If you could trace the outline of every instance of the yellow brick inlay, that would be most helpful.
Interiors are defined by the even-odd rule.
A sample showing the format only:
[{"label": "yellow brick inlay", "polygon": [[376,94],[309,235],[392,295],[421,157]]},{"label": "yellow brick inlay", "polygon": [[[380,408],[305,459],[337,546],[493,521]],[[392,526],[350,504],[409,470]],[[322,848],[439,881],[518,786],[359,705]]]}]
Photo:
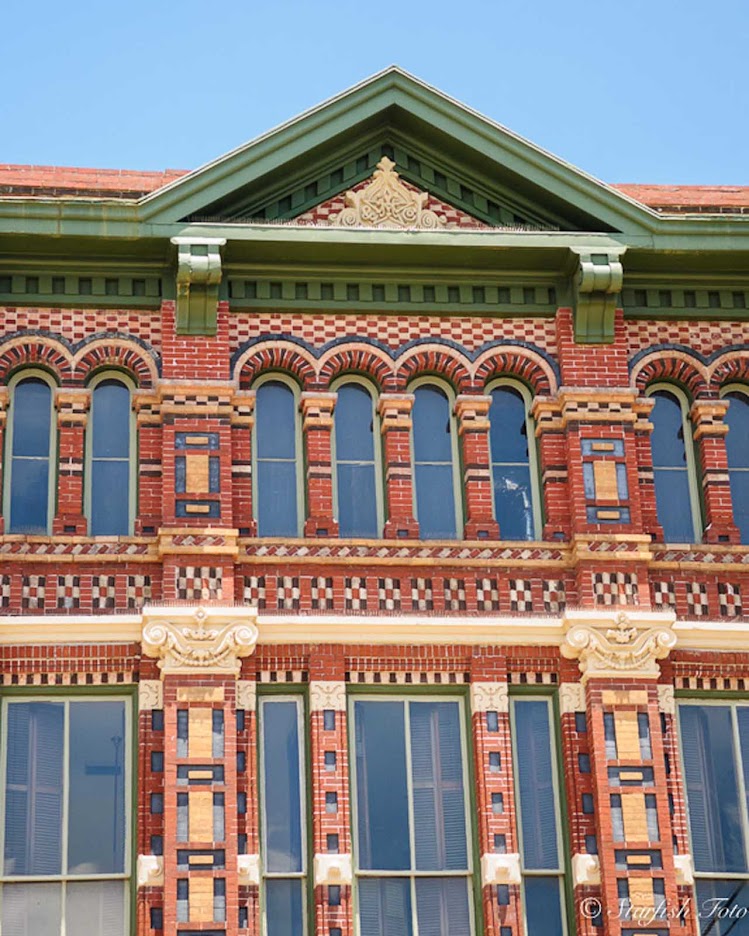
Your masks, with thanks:
[{"label": "yellow brick inlay", "polygon": [[213,855],[191,855],[188,860],[188,864],[191,866],[212,865],[214,861]]},{"label": "yellow brick inlay", "polygon": [[214,917],[213,906],[213,877],[191,877],[189,883],[189,921],[194,923],[213,922]]},{"label": "yellow brick inlay", "polygon": [[637,910],[644,909],[652,909],[654,905],[654,896],[652,879],[648,878],[634,878],[630,877],[628,881],[630,903],[632,908]]},{"label": "yellow brick inlay", "polygon": [[615,446],[613,442],[592,442],[591,447],[592,451],[601,452],[609,452],[614,451]]},{"label": "yellow brick inlay", "polygon": [[220,686],[211,688],[197,687],[180,687],[177,691],[177,702],[224,702],[224,687]]},{"label": "yellow brick inlay", "polygon": [[602,703],[607,706],[632,705],[643,705],[647,704],[648,698],[647,690],[603,690],[602,695]]},{"label": "yellow brick inlay", "polygon": [[213,841],[213,795],[211,791],[193,790],[189,792],[189,841],[205,843]]},{"label": "yellow brick inlay", "polygon": [[595,493],[597,501],[604,500],[618,500],[618,489],[616,467],[616,462],[598,460],[593,462]]},{"label": "yellow brick inlay", "polygon": [[188,771],[188,778],[191,780],[213,780],[213,771],[209,769],[193,769]]},{"label": "yellow brick inlay", "polygon": [[619,777],[620,781],[641,781],[644,779],[644,775],[642,771],[619,771]]},{"label": "yellow brick inlay", "polygon": [[209,489],[209,456],[206,454],[195,454],[186,455],[186,477],[185,488],[187,494],[206,493]]},{"label": "yellow brick inlay", "polygon": [[185,512],[189,514],[206,514],[210,512],[210,506],[205,504],[185,504]]},{"label": "yellow brick inlay", "polygon": [[645,802],[645,796],[642,792],[621,793],[622,813],[625,837],[625,841],[644,842],[649,840]]},{"label": "yellow brick inlay", "polygon": [[190,758],[199,758],[208,759],[212,757],[212,716],[213,710],[209,708],[189,708],[189,719],[188,750]]},{"label": "yellow brick inlay", "polygon": [[620,519],[621,515],[621,511],[617,510],[603,510],[599,509],[597,512],[598,519],[615,520]]},{"label": "yellow brick inlay", "polygon": [[632,710],[618,710],[613,713],[618,760],[641,760],[641,755],[639,739],[638,712]]},{"label": "yellow brick inlay", "polygon": [[649,867],[652,862],[651,856],[647,855],[627,855],[626,861],[628,865],[636,865]]}]

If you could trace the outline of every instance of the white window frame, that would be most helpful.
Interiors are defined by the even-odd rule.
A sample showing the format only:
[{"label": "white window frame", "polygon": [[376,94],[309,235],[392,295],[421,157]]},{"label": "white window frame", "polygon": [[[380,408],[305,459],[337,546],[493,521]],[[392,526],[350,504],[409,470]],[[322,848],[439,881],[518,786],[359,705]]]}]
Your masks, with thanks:
[{"label": "white window frame", "polygon": [[[361,878],[381,879],[386,878],[404,878],[410,880],[410,891],[412,918],[412,936],[418,936],[418,916],[416,896],[416,883],[417,879],[442,878],[465,878],[468,891],[469,924],[471,936],[477,936],[477,926],[474,893],[474,852],[468,741],[466,723],[466,701],[463,696],[434,694],[416,695],[405,695],[385,693],[355,693],[348,693],[349,769],[353,878],[353,889],[355,933],[361,936],[361,926],[358,905],[358,883]],[[414,868],[415,856],[415,840],[410,727],[410,706],[411,702],[449,702],[457,704],[461,736],[461,752],[464,794],[466,839],[467,870],[421,871]],[[406,870],[372,870],[359,868],[357,773],[356,754],[355,715],[355,702],[404,702],[404,724],[409,827],[409,848],[412,867]]]},{"label": "white window frame", "polygon": [[[309,838],[308,825],[307,754],[306,703],[302,693],[267,694],[258,694],[257,705],[258,724],[257,729],[258,772],[259,788],[260,875],[261,879],[259,893],[261,916],[261,933],[267,934],[267,917],[266,884],[267,880],[302,880],[302,917],[303,925],[302,936],[306,936],[308,930],[309,904],[308,899],[309,877]],[[265,867],[267,832],[265,808],[265,769],[263,735],[263,708],[267,703],[291,702],[297,706],[297,724],[299,752],[300,808],[300,825],[302,868],[301,872],[268,872]]]},{"label": "white window frame", "polygon": [[[133,698],[128,695],[64,695],[46,694],[42,695],[21,693],[0,698],[0,737],[3,742],[0,746],[0,869],[4,869],[6,785],[7,781],[7,746],[8,705],[50,702],[64,705],[63,768],[61,863],[62,873],[54,875],[6,875],[0,872],[0,936],[4,936],[2,922],[2,890],[4,884],[44,884],[60,883],[62,890],[60,908],[60,935],[65,934],[66,893],[67,885],[103,881],[124,881],[123,935],[130,934],[133,891],[132,853],[133,849]],[[70,761],[69,740],[70,702],[123,702],[125,718],[122,761],[123,767],[124,815],[124,871],[120,873],[104,873],[80,875],[66,874],[69,809],[69,767]]]},{"label": "white window frame", "polygon": [[[90,536],[92,519],[92,483],[94,391],[99,384],[108,380],[119,382],[127,389],[130,397],[129,418],[129,429],[130,433],[128,457],[129,464],[128,479],[128,497],[129,501],[128,520],[128,535],[133,535],[137,496],[137,423],[133,405],[133,395],[136,388],[132,380],[120,371],[108,370],[97,373],[88,384],[90,395],[90,411],[87,423],[85,454],[85,474],[84,509]],[[109,537],[117,534],[108,534]]]},{"label": "white window frame", "polygon": [[58,449],[56,407],[57,383],[50,373],[40,368],[23,367],[13,375],[8,384],[10,400],[6,422],[5,456],[4,464],[6,468],[3,481],[4,514],[7,533],[12,523],[11,484],[13,465],[13,427],[15,416],[15,390],[18,384],[30,378],[39,379],[45,382],[51,388],[50,401],[50,419],[47,526],[45,533],[27,535],[50,535],[55,514],[58,472]]}]

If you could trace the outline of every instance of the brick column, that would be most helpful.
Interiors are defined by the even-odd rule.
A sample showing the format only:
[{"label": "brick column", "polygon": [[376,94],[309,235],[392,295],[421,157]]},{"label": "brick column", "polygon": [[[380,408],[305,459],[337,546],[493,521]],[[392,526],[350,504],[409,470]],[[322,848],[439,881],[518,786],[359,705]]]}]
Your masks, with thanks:
[{"label": "brick column", "polygon": [[352,896],[352,851],[350,833],[350,799],[348,765],[348,742],[344,658],[330,647],[310,656],[310,724],[312,800],[313,873],[315,915],[315,933],[319,936],[327,936],[337,928],[342,936],[352,936],[354,929],[354,916]]},{"label": "brick column", "polygon": [[733,522],[733,512],[725,438],[729,426],[724,422],[729,403],[724,400],[698,400],[693,405],[690,412],[693,428],[693,436],[698,456],[698,463],[701,469],[701,479],[705,513],[704,541],[710,543],[740,543],[740,532]]},{"label": "brick column", "polygon": [[[5,512],[8,506],[4,502],[3,494],[4,488],[4,472],[6,467],[4,461],[6,450],[5,440],[6,436],[7,416],[10,395],[7,387],[0,387],[0,502],[2,502],[2,510],[0,510],[0,535],[4,534],[4,528]],[[7,457],[10,458],[10,452]]]},{"label": "brick column", "polygon": [[637,468],[637,476],[643,532],[657,542],[662,542],[664,537],[663,531],[658,521],[652,455],[651,437],[653,425],[649,418],[655,403],[653,398],[642,397],[637,399],[634,409],[637,418],[634,425],[634,434]]},{"label": "brick column", "polygon": [[[249,671],[237,682],[237,702],[236,721],[237,743],[237,796],[246,798],[246,815],[239,817],[238,864],[239,876],[239,913],[243,918],[246,913],[248,936],[260,936],[262,929],[260,899],[259,784],[257,754],[258,737],[257,726],[256,682],[250,666],[245,668]],[[245,928],[240,926],[240,933],[244,934]]]},{"label": "brick column", "polygon": [[163,685],[151,661],[143,661],[138,689],[138,769],[139,785],[137,851],[137,934],[147,933],[156,927],[151,924],[164,916],[164,834],[163,823],[165,734],[164,730]]},{"label": "brick column", "polygon": [[258,884],[258,863],[240,855],[240,835],[247,835],[247,796],[238,784],[238,690],[243,690],[242,706],[247,705],[247,689],[237,681],[241,658],[251,653],[258,637],[250,609],[154,608],[144,610],[143,654],[159,659],[162,680],[164,737],[163,794],[150,794],[149,811],[163,812],[163,936],[176,936],[181,931],[209,930],[230,936],[242,936],[248,931],[243,914],[240,928],[240,884],[246,909],[247,887]]},{"label": "brick column", "polygon": [[254,427],[255,390],[237,392],[232,399],[233,411],[231,422],[231,442],[232,504],[233,524],[242,536],[256,536],[257,526],[253,512],[252,443],[252,435]]},{"label": "brick column", "polygon": [[337,394],[317,391],[301,393],[301,405],[303,421],[307,491],[307,517],[304,527],[304,536],[338,536],[338,525],[333,516],[332,458],[331,439],[333,427],[333,412]]},{"label": "brick column", "polygon": [[508,690],[504,655],[492,655],[484,648],[472,659],[470,698],[478,815],[477,819],[480,859],[480,866],[476,871],[481,877],[484,917],[484,933],[488,936],[500,936],[504,928],[511,927],[513,934],[521,934],[523,919],[520,896],[521,879],[519,845],[517,839]]},{"label": "brick column", "polygon": [[411,451],[411,415],[414,399],[412,394],[382,393],[377,401],[383,445],[382,450],[385,473],[386,520],[383,534],[384,538],[418,538],[418,524],[414,516],[413,473]]},{"label": "brick column", "polygon": [[[55,406],[57,414],[59,461],[56,514],[53,521],[52,533],[56,535],[67,534],[82,536],[88,535],[88,521],[84,515],[83,494],[83,478],[85,455],[85,437],[91,398],[90,390],[61,388],[55,393]],[[56,457],[53,451],[50,459]]]},{"label": "brick column", "polygon": [[489,443],[489,424],[488,414],[491,402],[491,396],[461,395],[456,398],[455,411],[458,422],[458,431],[462,444],[462,458],[466,521],[464,531],[464,539],[499,539],[501,532],[494,517],[493,489]]},{"label": "brick column", "polygon": [[136,414],[137,434],[137,513],[135,521],[135,535],[148,535],[157,533],[162,523],[163,470],[162,463],[162,429],[160,405],[158,395],[154,393],[137,391],[132,399]]},{"label": "brick column", "polygon": [[530,410],[536,426],[535,431],[537,449],[541,475],[541,492],[543,500],[544,527],[542,537],[546,540],[565,540],[570,537],[572,525],[571,506],[566,440],[561,417],[559,400],[546,397],[536,397]]},{"label": "brick column", "polygon": [[693,921],[687,920],[686,930],[675,914],[679,907],[677,864],[675,860],[657,682],[659,672],[658,659],[663,659],[675,644],[672,613],[634,612],[629,615],[582,611],[566,613],[566,634],[561,653],[579,660],[586,697],[586,717],[593,786],[593,804],[599,856],[598,864],[587,855],[573,854],[573,879],[583,931],[587,931],[592,904],[583,900],[586,887],[597,884],[600,875],[603,936],[617,936],[645,924],[648,928],[694,935]]}]

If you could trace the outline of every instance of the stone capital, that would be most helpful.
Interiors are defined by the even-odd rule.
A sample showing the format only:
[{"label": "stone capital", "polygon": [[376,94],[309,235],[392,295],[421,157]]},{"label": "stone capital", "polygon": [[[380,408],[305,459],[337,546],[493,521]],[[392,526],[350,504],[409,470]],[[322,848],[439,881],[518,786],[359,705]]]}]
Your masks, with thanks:
[{"label": "stone capital", "polygon": [[258,886],[260,882],[260,859],[258,854],[245,854],[237,856],[238,866],[238,880],[240,884],[248,886]]},{"label": "stone capital", "polygon": [[316,887],[321,885],[332,886],[350,885],[352,881],[352,862],[350,854],[316,854],[314,858],[314,883]]},{"label": "stone capital", "polygon": [[520,857],[518,853],[502,854],[488,853],[481,856],[481,877],[483,886],[506,885],[513,885],[521,883]]},{"label": "stone capital", "polygon": [[381,432],[384,433],[392,429],[402,429],[411,430],[411,412],[414,402],[414,395],[403,393],[381,393],[378,399],[377,404],[381,425]]},{"label": "stone capital", "polygon": [[257,703],[257,685],[255,680],[239,680],[237,683],[237,690],[236,694],[237,702],[237,708],[246,711],[255,712]]},{"label": "stone capital", "polygon": [[145,711],[163,708],[163,683],[159,680],[140,680],[138,684],[138,699],[139,711]]},{"label": "stone capital", "polygon": [[167,675],[223,675],[236,678],[239,674],[242,658],[253,653],[258,637],[255,609],[239,607],[161,607],[145,606],[143,613],[143,630],[142,645],[144,655],[157,659],[162,678]]},{"label": "stone capital", "polygon": [[488,415],[492,400],[491,396],[485,395],[460,394],[456,398],[454,410],[459,423],[459,433],[470,432],[485,432],[489,430],[490,426]]},{"label": "stone capital", "polygon": [[332,429],[333,423],[333,413],[338,394],[331,392],[316,392],[308,391],[301,394],[300,401],[303,418],[303,427],[305,431],[311,429]]},{"label": "stone capital", "polygon": [[579,853],[572,856],[572,869],[573,887],[582,886],[598,886],[601,882],[599,857],[595,855]]},{"label": "stone capital", "polygon": [[657,661],[666,658],[678,641],[673,629],[675,618],[674,612],[618,611],[614,608],[595,610],[568,610],[562,618],[565,635],[560,650],[565,658],[578,660],[583,684],[592,677],[609,679],[628,678],[657,678],[661,670]]},{"label": "stone capital", "polygon": [[694,429],[693,434],[696,442],[703,437],[713,437],[726,435],[730,429],[725,421],[725,416],[728,410],[729,402],[725,400],[696,400],[690,408],[690,416]]},{"label": "stone capital", "polygon": [[507,682],[473,682],[470,687],[471,708],[473,713],[483,713],[489,711],[494,711],[500,713],[509,713],[509,694]]},{"label": "stone capital", "polygon": [[346,707],[346,686],[344,681],[310,681],[310,712],[329,710],[343,711]]},{"label": "stone capital", "polygon": [[150,855],[139,855],[137,859],[137,867],[136,871],[137,887],[156,886],[163,886],[164,882],[164,860],[162,856]]},{"label": "stone capital", "polygon": [[566,714],[586,711],[585,687],[582,683],[561,682],[559,690],[559,702],[561,714]]}]

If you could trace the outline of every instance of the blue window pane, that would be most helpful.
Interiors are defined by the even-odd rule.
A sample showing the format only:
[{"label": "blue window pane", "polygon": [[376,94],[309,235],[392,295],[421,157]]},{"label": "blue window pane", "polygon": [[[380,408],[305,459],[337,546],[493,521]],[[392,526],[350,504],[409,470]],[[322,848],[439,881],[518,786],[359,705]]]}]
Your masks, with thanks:
[{"label": "blue window pane", "polygon": [[529,540],[534,538],[535,533],[533,515],[532,490],[530,468],[526,466],[493,465],[493,476],[495,507],[495,514],[499,527],[501,538],[507,540]]},{"label": "blue window pane", "polygon": [[10,492],[10,516],[9,533],[46,533],[48,526],[49,469],[49,459],[30,459],[14,457],[12,461]]},{"label": "blue window pane", "polygon": [[126,819],[125,800],[125,763],[126,747],[124,702],[70,702],[68,830],[68,869],[70,874],[107,873],[124,872]]},{"label": "blue window pane", "polygon": [[525,402],[520,392],[512,387],[501,387],[494,390],[491,395],[492,401],[489,412],[490,426],[491,458],[493,462],[527,463],[529,458]]},{"label": "blue window pane", "polygon": [[359,859],[360,867],[366,870],[403,870],[410,868],[409,831],[405,736],[404,705],[400,702],[363,702],[355,702],[356,768]]},{"label": "blue window pane", "polygon": [[258,388],[256,396],[256,416],[255,429],[257,441],[257,453],[259,458],[277,458],[294,460],[296,456],[296,402],[294,394],[289,386],[279,381],[272,381],[263,384]]},{"label": "blue window pane", "polygon": [[295,462],[273,461],[259,461],[257,467],[257,502],[258,532],[260,536],[298,536],[297,501],[297,479]]},{"label": "blue window pane", "polygon": [[36,378],[29,378],[18,383],[13,393],[13,456],[36,457],[46,458],[49,456],[51,415],[51,387],[43,380]]},{"label": "blue window pane", "polygon": [[92,434],[92,454],[94,458],[128,458],[130,446],[130,393],[127,387],[117,380],[105,380],[98,384],[93,391],[91,428]]},{"label": "blue window pane", "polygon": [[303,870],[302,847],[300,755],[300,742],[298,726],[298,705],[291,701],[266,702],[262,706],[262,747],[264,782],[264,842],[266,870],[270,872],[299,872]]},{"label": "blue window pane", "polygon": [[423,386],[416,389],[412,414],[413,424],[413,438],[414,458],[416,462],[452,462],[452,448],[449,403],[445,393],[435,387]]},{"label": "blue window pane", "polygon": [[467,846],[459,708],[457,703],[412,702],[410,706],[411,752],[416,868],[420,870],[467,870]]},{"label": "blue window pane", "polygon": [[691,543],[695,537],[691,505],[688,471],[662,470],[655,469],[654,475],[657,515],[659,523],[663,527],[665,542],[676,543]]},{"label": "blue window pane", "polygon": [[741,534],[741,544],[749,544],[749,471],[729,471],[730,486],[733,509],[733,519]]},{"label": "blue window pane", "polygon": [[562,908],[559,879],[552,877],[533,877],[525,876],[524,881],[524,902],[526,915],[527,931],[532,936],[564,936],[564,929],[562,915]]},{"label": "blue window pane", "polygon": [[92,460],[91,467],[91,535],[127,535],[130,530],[129,490],[130,482],[130,467],[128,461],[112,460]]},{"label": "blue window pane", "polygon": [[679,401],[670,393],[666,391],[657,391],[651,395],[655,401],[655,405],[652,411],[651,418],[654,427],[651,436],[652,454],[654,467],[686,467],[686,454],[684,438],[684,428],[682,411]]},{"label": "blue window pane", "polygon": [[364,878],[359,881],[358,891],[360,930],[361,936],[412,936],[412,918],[410,881],[406,879],[378,879]]},{"label": "blue window pane", "polygon": [[726,444],[729,468],[749,468],[749,398],[745,393],[733,392],[726,395],[729,405],[725,420],[729,428],[726,438]]},{"label": "blue window pane", "polygon": [[737,872],[747,870],[742,831],[738,781],[733,740],[731,711],[729,707],[713,706],[683,705],[680,709],[681,738],[684,761],[684,771],[692,845],[696,871]]},{"label": "blue window pane", "polygon": [[63,790],[63,752],[64,706],[58,703],[13,703],[8,706],[4,866],[5,875],[40,875],[61,873]]},{"label": "blue window pane", "polygon": [[340,537],[375,537],[379,534],[377,513],[375,471],[374,464],[355,465],[338,463],[337,468],[338,517]]},{"label": "blue window pane", "polygon": [[423,539],[456,538],[456,522],[452,465],[421,465],[417,463],[415,467],[415,475],[417,510],[417,517],[419,524],[420,537]]},{"label": "blue window pane", "polygon": [[282,879],[266,880],[265,893],[266,936],[302,936],[304,929],[302,881],[298,879],[286,880]]},{"label": "blue window pane", "polygon": [[559,865],[557,823],[554,789],[551,730],[549,720],[549,708],[546,702],[531,700],[514,702],[514,727],[518,759],[518,779],[524,867],[531,869],[557,869]]},{"label": "blue window pane", "polygon": [[335,441],[337,458],[346,461],[374,461],[374,421],[372,396],[361,384],[352,383],[339,387],[335,410]]},{"label": "blue window pane", "polygon": [[419,936],[471,936],[468,888],[468,884],[466,878],[453,878],[431,879],[427,878],[416,880],[416,896]]},{"label": "blue window pane", "polygon": [[703,880],[696,881],[696,895],[697,903],[696,912],[701,936],[749,936],[749,916],[741,909],[749,907],[749,883],[742,880]]}]

